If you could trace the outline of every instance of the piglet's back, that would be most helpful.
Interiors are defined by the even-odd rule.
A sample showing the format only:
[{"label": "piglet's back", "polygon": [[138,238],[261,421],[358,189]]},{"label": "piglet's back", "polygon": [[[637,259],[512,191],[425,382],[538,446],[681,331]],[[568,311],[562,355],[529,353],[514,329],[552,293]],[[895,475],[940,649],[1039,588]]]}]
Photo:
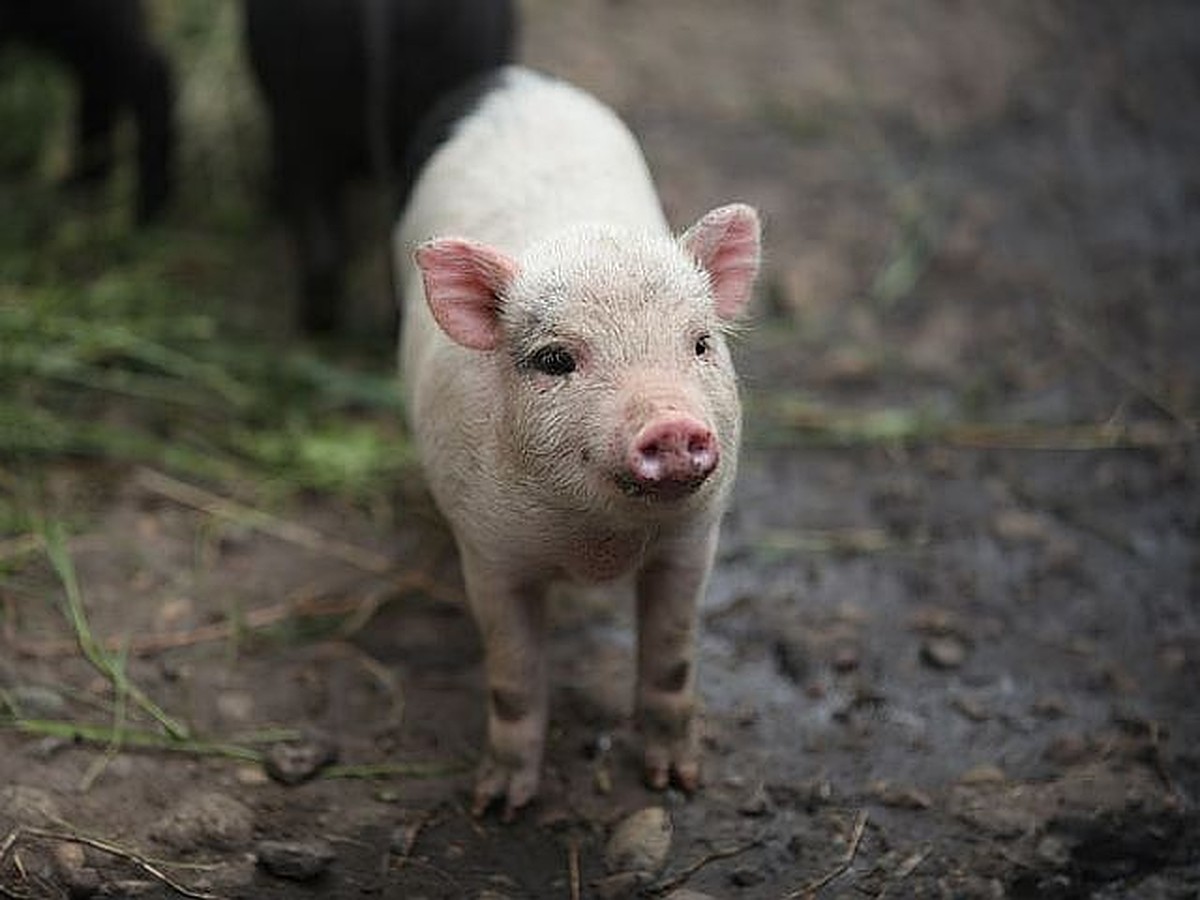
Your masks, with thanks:
[{"label": "piglet's back", "polygon": [[668,230],[640,148],[623,123],[607,108],[587,94],[563,81],[512,65],[488,79],[483,93],[448,131],[446,140],[430,157],[416,185],[399,228],[397,249],[407,277],[412,275],[411,248],[432,236],[454,234],[482,241],[514,255],[554,230],[582,223],[616,225],[641,230]]}]

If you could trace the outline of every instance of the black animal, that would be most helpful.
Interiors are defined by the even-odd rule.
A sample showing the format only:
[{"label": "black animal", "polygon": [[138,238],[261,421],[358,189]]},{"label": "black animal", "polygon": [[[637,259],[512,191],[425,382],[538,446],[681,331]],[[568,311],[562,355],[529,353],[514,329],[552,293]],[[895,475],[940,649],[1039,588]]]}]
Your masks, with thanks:
[{"label": "black animal", "polygon": [[302,326],[309,332],[329,331],[338,327],[341,288],[347,253],[343,212],[344,192],[351,181],[368,176],[387,186],[396,205],[407,191],[411,168],[405,158],[419,122],[438,100],[468,80],[511,60],[516,26],[512,0],[245,0],[245,30],[251,62],[271,117],[275,192],[288,224],[301,272]]},{"label": "black animal", "polygon": [[106,179],[114,165],[114,132],[120,113],[131,112],[137,125],[137,220],[143,224],[157,217],[165,208],[171,190],[174,141],[172,76],[164,55],[150,41],[140,0],[0,0],[0,46],[17,39],[48,53],[68,66],[79,89],[73,169],[69,182],[76,185],[90,185]]}]

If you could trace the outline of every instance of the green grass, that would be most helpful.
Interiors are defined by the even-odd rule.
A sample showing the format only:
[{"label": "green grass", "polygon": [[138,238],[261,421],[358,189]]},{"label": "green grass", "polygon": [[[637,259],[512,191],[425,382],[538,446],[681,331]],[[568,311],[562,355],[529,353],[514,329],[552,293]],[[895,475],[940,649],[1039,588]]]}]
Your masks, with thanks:
[{"label": "green grass", "polygon": [[164,224],[140,232],[130,225],[132,135],[123,132],[120,171],[92,197],[69,195],[58,186],[68,166],[72,89],[56,67],[25,52],[0,55],[0,348],[0,538],[28,528],[29,483],[56,461],[84,458],[119,464],[148,464],[178,475],[276,500],[307,490],[330,492],[355,502],[388,493],[407,474],[409,460],[391,354],[376,347],[326,347],[291,338],[290,272],[264,208],[265,130],[241,52],[236,5],[184,0],[151,4],[155,28],[170,49],[179,82],[180,170],[176,204]]}]

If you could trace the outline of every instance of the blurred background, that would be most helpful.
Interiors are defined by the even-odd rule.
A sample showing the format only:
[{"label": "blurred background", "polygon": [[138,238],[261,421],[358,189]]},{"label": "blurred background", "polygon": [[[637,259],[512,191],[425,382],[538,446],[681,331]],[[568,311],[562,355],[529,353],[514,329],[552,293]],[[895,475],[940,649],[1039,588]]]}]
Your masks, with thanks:
[{"label": "blurred background", "polygon": [[[831,388],[839,404],[869,395],[939,416],[1089,424],[1136,414],[1195,420],[1197,270],[1195,20],[1187,3],[1158,2],[1132,12],[1122,4],[1043,4],[767,2],[746,5],[528,0],[522,7],[519,58],[583,84],[622,113],[642,140],[672,222],[685,223],[714,204],[738,197],[762,209],[770,238],[746,376],[806,389]],[[331,347],[306,344],[295,325],[300,276],[282,224],[271,215],[269,126],[246,56],[240,4],[150,0],[148,22],[176,77],[177,155],[174,198],[160,224],[140,231],[133,222],[135,136],[122,119],[115,176],[85,195],[61,189],[71,167],[74,85],[61,63],[11,40],[0,58],[1,283],[4,294],[3,440],[8,450],[82,451],[107,456],[224,455],[290,467],[293,449],[329,452],[303,404],[315,390],[329,406],[384,403],[389,390],[357,373],[387,374],[391,363],[387,232],[395,212],[380,186],[358,181],[350,205],[345,327]],[[376,484],[390,450],[350,421],[362,458],[332,463],[363,466],[364,486]],[[195,414],[206,424],[208,446],[185,433]],[[133,417],[112,430],[103,425],[116,406]],[[255,425],[236,438],[228,432],[232,420]],[[335,360],[342,369],[336,379],[319,369]],[[357,396],[329,396],[329,381]],[[284,478],[327,477],[288,470]]]}]

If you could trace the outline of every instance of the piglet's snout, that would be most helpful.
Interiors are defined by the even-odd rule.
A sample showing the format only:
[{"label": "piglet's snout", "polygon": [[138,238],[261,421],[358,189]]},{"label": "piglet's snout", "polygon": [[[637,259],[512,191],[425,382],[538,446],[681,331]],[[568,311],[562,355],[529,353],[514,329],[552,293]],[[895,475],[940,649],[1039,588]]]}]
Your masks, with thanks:
[{"label": "piglet's snout", "polygon": [[685,495],[696,489],[716,469],[720,454],[718,441],[711,429],[691,417],[675,416],[649,422],[634,437],[629,447],[626,459],[631,486],[639,493],[668,498]]}]

